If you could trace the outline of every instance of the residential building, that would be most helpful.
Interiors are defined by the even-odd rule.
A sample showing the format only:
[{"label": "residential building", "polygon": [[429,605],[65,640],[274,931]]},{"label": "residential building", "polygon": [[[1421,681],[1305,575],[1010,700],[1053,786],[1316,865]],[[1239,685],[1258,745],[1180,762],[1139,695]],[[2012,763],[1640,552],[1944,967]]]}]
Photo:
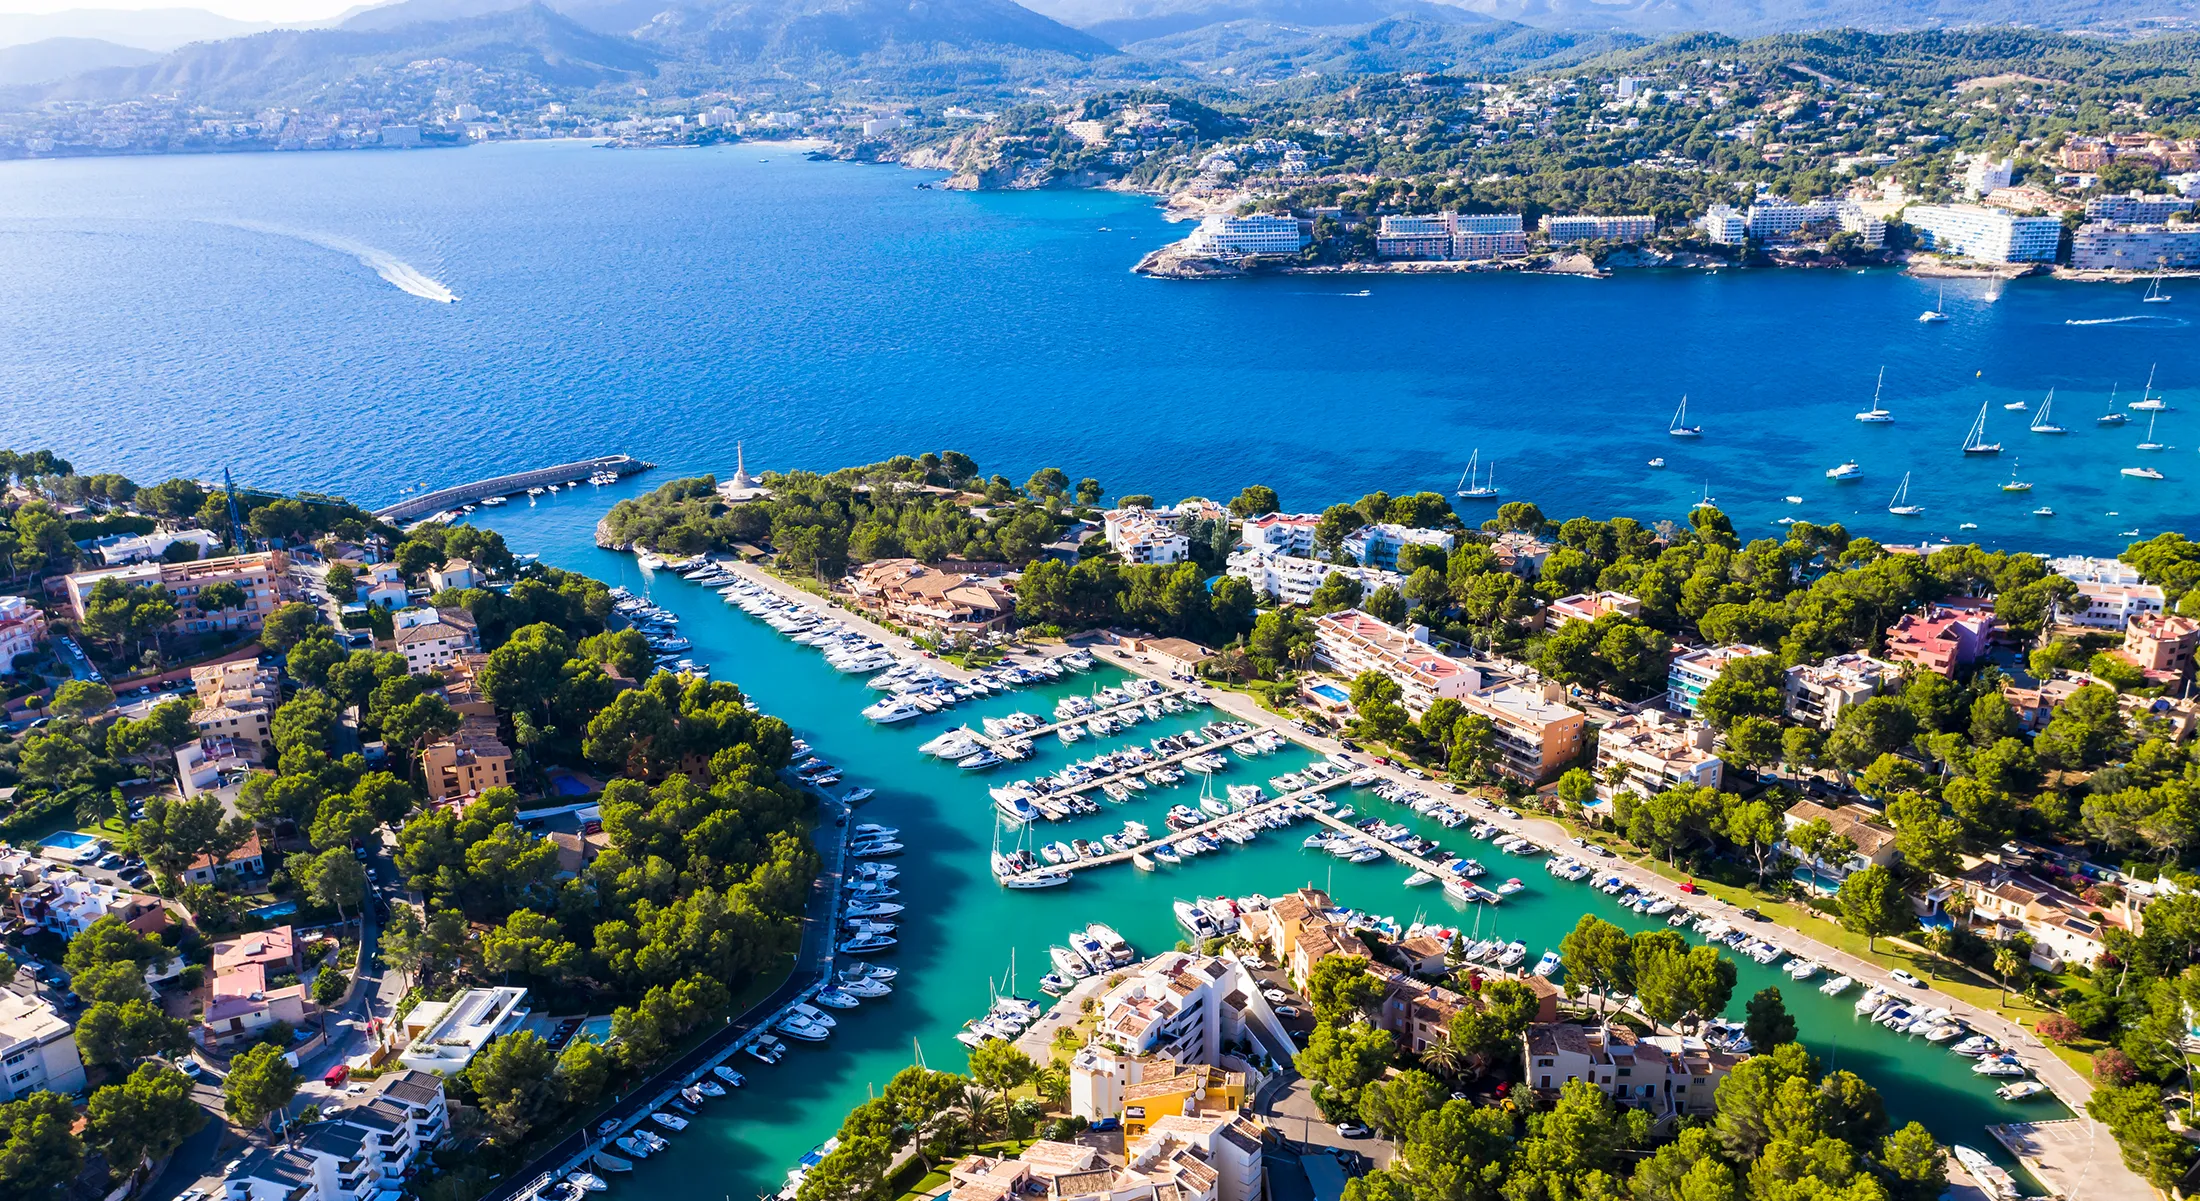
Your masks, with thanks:
[{"label": "residential building", "polygon": [[301,966],[293,927],[287,924],[266,930],[244,934],[236,938],[212,944],[213,967],[216,974],[251,965],[257,965],[276,972],[297,971]]},{"label": "residential building", "polygon": [[215,975],[197,1035],[207,1047],[223,1048],[258,1036],[265,1028],[280,1021],[296,1028],[304,1022],[308,1004],[303,983],[270,989],[267,967],[257,963],[244,963]]},{"label": "residential building", "polygon": [[1970,160],[1965,173],[1965,191],[1973,198],[1983,197],[1995,190],[2010,187],[2013,179],[2013,164],[2011,159],[2006,157],[1999,160],[1990,159],[1983,155],[1976,155]]},{"label": "residential building", "polygon": [[1636,243],[1648,241],[1657,236],[1658,222],[1654,215],[1594,216],[1581,215],[1563,216],[1545,215],[1540,219],[1539,230],[1554,245],[1591,241],[1621,243]]},{"label": "residential building", "polygon": [[1501,773],[1526,784],[1535,785],[1556,777],[1580,756],[1587,727],[1586,714],[1565,702],[1565,688],[1554,680],[1533,684],[1504,680],[1484,684],[1480,668],[1465,669],[1476,685],[1457,699],[1469,713],[1491,719],[1499,760],[1494,766]]},{"label": "residential building", "polygon": [[174,749],[179,786],[185,799],[194,799],[202,793],[222,789],[227,776],[246,774],[253,765],[234,740],[218,737],[199,737]]},{"label": "residential building", "polygon": [[2145,672],[2150,680],[2174,682],[2182,679],[2192,672],[2196,646],[2200,646],[2200,621],[2177,615],[2154,613],[2134,617],[2128,625],[2119,655]]},{"label": "residential building", "polygon": [[1675,656],[1669,664],[1665,708],[1682,716],[1695,716],[1702,692],[1717,678],[1727,664],[1735,660],[1767,654],[1765,650],[1746,644],[1737,644],[1729,646],[1705,648],[1687,651]]},{"label": "residential building", "polygon": [[[1594,771],[1599,800],[1611,801],[1622,789],[1646,798],[1682,784],[1717,789],[1723,778],[1723,761],[1714,751],[1716,732],[1706,724],[1680,721],[1652,709],[1615,719],[1599,731]],[[1625,770],[1616,784],[1611,781],[1619,767]]]},{"label": "residential building", "polygon": [[[1815,822],[1825,822],[1835,835],[1848,839],[1855,847],[1848,854],[1833,858],[1821,855],[1811,861],[1812,867],[1840,878],[1870,866],[1889,866],[1896,860],[1895,831],[1885,824],[1879,811],[1853,802],[1830,808],[1809,800],[1801,800],[1790,806],[1783,815],[1784,831],[1791,832],[1801,826]],[[1789,843],[1782,841],[1781,850],[1799,860],[1804,856]]]},{"label": "residential building", "polygon": [[1204,218],[1186,241],[1188,249],[1195,253],[1212,254],[1295,254],[1311,241],[1311,235],[1296,217],[1276,214],[1256,214],[1244,216],[1215,215]]},{"label": "residential building", "polygon": [[1416,216],[1386,215],[1380,218],[1376,239],[1376,250],[1378,257],[1389,259],[1407,258],[1448,259],[1451,255],[1452,233],[1440,216]]},{"label": "residential building", "polygon": [[2080,270],[2118,270],[2139,272],[2189,269],[2200,265],[2200,223],[2122,225],[2088,224],[2080,227],[2073,237],[2071,266]]},{"label": "residential building", "polygon": [[2095,965],[2105,952],[2105,933],[2110,927],[2136,928],[2125,905],[2094,905],[2042,879],[1988,861],[1976,865],[1948,883],[1970,901],[1969,924],[2003,940],[2020,931],[2032,937],[2031,963],[2044,969],[2055,970],[2066,964]]},{"label": "residential building", "polygon": [[2169,222],[2177,214],[2193,212],[2196,200],[2184,195],[2158,194],[2151,195],[2132,190],[2127,193],[2113,193],[2087,199],[2084,212],[2086,222],[2157,226]]},{"label": "residential building", "polygon": [[1014,613],[1015,598],[996,570],[961,570],[949,565],[931,566],[911,558],[872,561],[854,568],[844,582],[861,606],[903,626],[926,630],[978,632],[1005,629]]},{"label": "residential building", "polygon": [[15,1100],[40,1089],[69,1095],[81,1092],[87,1083],[71,1025],[41,998],[0,990],[0,1102]]},{"label": "residential building", "polygon": [[1835,223],[1838,205],[1834,201],[1821,199],[1798,204],[1778,197],[1760,197],[1750,207],[1745,218],[1748,237],[1761,242],[1788,241],[1810,229],[1829,227]]},{"label": "residential building", "polygon": [[256,830],[239,846],[222,857],[219,862],[206,855],[197,856],[183,871],[182,877],[186,883],[209,885],[216,883],[221,870],[226,869],[241,877],[266,875],[263,846]]},{"label": "residential building", "polygon": [[1748,241],[1749,233],[1748,219],[1743,213],[1724,203],[1714,205],[1696,223],[1703,231],[1706,238],[1713,243],[1723,245],[1743,245]]},{"label": "residential building", "polygon": [[1153,1121],[1166,1114],[1192,1112],[1234,1112],[1247,1102],[1247,1074],[1202,1063],[1188,1063],[1161,1056],[1128,1054],[1098,1042],[1082,1048],[1071,1062],[1070,1112],[1089,1121],[1112,1117],[1121,1118],[1126,1139],[1141,1137]]},{"label": "residential building", "polygon": [[1404,708],[1417,717],[1437,698],[1463,699],[1479,686],[1479,676],[1465,663],[1440,653],[1428,644],[1426,627],[1416,625],[1402,631],[1356,608],[1313,618],[1316,636],[1314,663],[1349,678],[1371,670],[1387,676],[1400,686]]},{"label": "residential building", "polygon": [[1520,214],[1463,214],[1449,211],[1433,215],[1390,215],[1381,217],[1376,238],[1377,255],[1384,258],[1474,259],[1526,253],[1526,241]]},{"label": "residential building", "polygon": [[1166,1201],[1165,1187],[1185,1201],[1210,1190],[1214,1201],[1261,1201],[1265,1194],[1263,1153],[1264,1129],[1256,1120],[1234,1113],[1168,1114],[1150,1124],[1143,1139],[1126,1146],[1126,1170],[1155,1180],[1154,1201]]},{"label": "residential building", "polygon": [[1240,539],[1245,548],[1270,554],[1298,556],[1311,556],[1315,548],[1314,538],[1320,519],[1319,514],[1293,514],[1272,513],[1246,519],[1240,527]]},{"label": "residential building", "polygon": [[517,1029],[530,1012],[523,1006],[528,990],[517,987],[467,989],[446,1002],[422,1001],[402,1019],[403,1033],[410,1041],[398,1058],[407,1069],[448,1077],[462,1070],[493,1039]]},{"label": "residential building", "polygon": [[1345,563],[1331,563],[1309,558],[1263,552],[1247,548],[1232,552],[1227,561],[1226,574],[1247,581],[1257,596],[1272,596],[1287,604],[1302,605],[1309,603],[1314,592],[1334,573],[1359,582],[1364,597],[1385,586],[1402,590],[1406,577],[1394,571]]},{"label": "residential building", "polygon": [[1904,220],[1917,231],[1919,243],[1925,249],[1986,262],[2053,262],[2059,249],[2062,227],[2059,219],[2052,216],[2019,216],[2003,210],[1975,205],[1911,205],[1903,211]]},{"label": "residential building", "polygon": [[432,594],[454,589],[461,590],[478,588],[482,581],[482,574],[474,563],[461,557],[445,562],[441,567],[430,569],[426,574]]},{"label": "residential building", "polygon": [[470,716],[462,718],[459,727],[450,737],[427,746],[420,754],[430,803],[477,796],[488,788],[511,786],[511,752],[500,740],[496,719]]},{"label": "residential building", "polygon": [[46,638],[46,622],[42,611],[25,597],[12,595],[0,596],[0,675],[12,672],[15,659],[31,654],[36,644]]},{"label": "residential building", "polygon": [[410,604],[410,591],[397,564],[385,562],[370,564],[353,564],[356,600],[369,606],[393,610]]},{"label": "residential building", "polygon": [[1181,522],[1175,511],[1128,508],[1107,511],[1104,515],[1104,533],[1108,546],[1127,562],[1141,564],[1170,564],[1180,562],[1189,557],[1189,541],[1181,531]]},{"label": "residential building", "polygon": [[1448,554],[1455,543],[1455,535],[1447,530],[1410,527],[1392,523],[1375,523],[1361,528],[1346,537],[1341,545],[1345,556],[1363,565],[1397,571],[1400,551],[1408,545],[1431,548]]},{"label": "residential building", "polygon": [[1884,691],[1898,691],[1902,679],[1899,667],[1860,653],[1837,655],[1817,664],[1797,664],[1786,669],[1785,710],[1791,721],[1831,731],[1841,712]]},{"label": "residential building", "polygon": [[265,760],[273,750],[271,727],[273,714],[281,701],[280,676],[274,667],[263,667],[256,657],[192,668],[191,676],[195,690],[195,702],[191,720],[201,739],[227,739],[246,761],[256,763]]},{"label": "residential building", "polygon": [[190,556],[195,559],[209,556],[220,548],[220,540],[211,532],[201,529],[190,529],[172,532],[157,532],[141,535],[120,535],[96,540],[91,544],[108,567],[164,558],[173,546],[188,542],[194,548]]},{"label": "residential building", "polygon": [[2167,601],[2162,588],[2149,584],[2077,582],[2077,593],[2067,605],[2057,604],[2053,616],[2056,621],[2092,629],[2122,631],[2137,616],[2162,614]]},{"label": "residential building", "polygon": [[101,918],[114,915],[141,933],[154,933],[168,925],[168,913],[157,896],[131,892],[62,868],[42,875],[36,882],[15,892],[14,900],[18,916],[25,924],[43,928],[68,941]]},{"label": "residential building", "polygon": [[1171,637],[1157,638],[1134,635],[1120,638],[1117,644],[1124,650],[1165,669],[1172,678],[1193,679],[1197,677],[1198,668],[1214,656],[1212,649],[1187,639]]},{"label": "residential building", "polygon": [[1231,960],[1171,951],[1128,971],[1125,978],[1098,998],[1099,1017],[1092,1041],[1114,1045],[1131,1056],[1160,1056],[1185,1064],[1221,1064],[1228,1046],[1250,1043],[1278,1062],[1288,1062],[1294,1052],[1286,1032],[1261,993],[1260,984],[1241,963]]},{"label": "residential building", "polygon": [[488,657],[477,653],[466,653],[457,656],[442,666],[439,672],[444,682],[437,690],[454,711],[462,716],[495,717],[496,711],[493,702],[479,682],[479,675]]},{"label": "residential building", "polygon": [[1997,626],[1991,607],[1952,604],[1931,606],[1922,614],[1906,614],[1887,631],[1886,656],[1897,663],[1909,663],[1947,677],[1984,654]]},{"label": "residential building", "polygon": [[1568,1081],[1587,1081],[1622,1105],[1643,1110],[1657,1116],[1675,1115],[1707,1117],[1715,1113],[1716,1088],[1744,1057],[1710,1049],[1699,1040],[1677,1036],[1642,1036],[1626,1025],[1588,1026],[1570,1023],[1540,1023],[1529,1027],[1523,1036],[1527,1083],[1540,1094],[1555,1095]]},{"label": "residential building", "polygon": [[1327,892],[1310,887],[1305,887],[1272,901],[1268,908],[1241,915],[1242,933],[1250,942],[1266,948],[1266,957],[1280,967],[1297,988],[1305,989],[1315,963],[1333,954],[1367,958],[1366,946],[1337,913]]},{"label": "residential building", "polygon": [[[94,569],[68,575],[66,582],[74,617],[81,623],[92,593],[101,581],[111,579],[128,586],[146,585],[162,587],[176,603],[177,616],[168,628],[177,633],[257,631],[277,606],[293,598],[285,552],[269,551],[172,563],[144,563]],[[203,613],[193,602],[202,591],[217,584],[236,584],[244,594],[244,603],[235,608]]]},{"label": "residential building", "polygon": [[1509,573],[1531,581],[1539,578],[1542,566],[1549,556],[1557,549],[1556,545],[1525,532],[1513,531],[1498,535],[1488,545],[1499,567]]},{"label": "residential building", "polygon": [[396,652],[404,657],[409,675],[421,675],[440,671],[462,657],[480,651],[478,628],[470,612],[455,606],[439,608],[417,607],[398,610],[394,613],[392,643]]},{"label": "residential building", "polygon": [[2001,694],[2015,712],[2021,728],[2030,733],[2036,733],[2047,725],[2056,709],[2081,688],[2089,686],[2114,687],[2099,678],[2084,672],[2057,671],[2051,678],[2039,682],[2036,687],[2022,688],[2005,678],[2001,685]]},{"label": "residential building", "polygon": [[337,1110],[330,1120],[333,1124],[362,1134],[361,1149],[372,1172],[372,1178],[384,1191],[398,1188],[412,1174],[421,1155],[441,1143],[449,1129],[448,1108],[441,1079],[429,1073],[408,1070],[386,1078],[379,1092],[369,1101]]},{"label": "residential building", "polygon": [[1886,235],[1886,221],[1876,213],[1852,201],[1842,200],[1836,207],[1835,221],[1841,231],[1856,234],[1863,247],[1869,250],[1877,250],[1883,247]]},{"label": "residential building", "polygon": [[2048,571],[2080,583],[2102,583],[2136,585],[2143,582],[2138,569],[2117,559],[2072,555],[2049,559],[2046,564]]},{"label": "residential building", "polygon": [[1555,629],[1574,621],[1593,622],[1600,617],[1614,614],[1627,617],[1640,617],[1643,603],[1637,598],[1614,590],[1571,595],[1552,602],[1543,611],[1545,630]]}]

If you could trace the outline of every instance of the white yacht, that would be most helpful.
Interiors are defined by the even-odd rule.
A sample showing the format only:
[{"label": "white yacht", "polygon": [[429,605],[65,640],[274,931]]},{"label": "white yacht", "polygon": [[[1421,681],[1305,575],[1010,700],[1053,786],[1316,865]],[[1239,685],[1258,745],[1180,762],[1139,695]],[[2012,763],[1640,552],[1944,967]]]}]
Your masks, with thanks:
[{"label": "white yacht", "polygon": [[1910,474],[1906,472],[1888,507],[1888,513],[1901,516],[1915,516],[1924,513],[1924,506],[1910,503],[1907,495],[1910,482]]},{"label": "white yacht", "polygon": [[1840,481],[1858,478],[1863,474],[1860,465],[1853,462],[1846,462],[1828,470],[1825,474],[1829,480]]},{"label": "white yacht", "polygon": [[1675,437],[1693,438],[1701,436],[1702,429],[1700,425],[1687,425],[1687,398],[1684,394],[1669,424],[1668,434]]},{"label": "white yacht", "polygon": [[2165,274],[2159,270],[2150,284],[2148,292],[2142,297],[2142,303],[2155,304],[2170,303],[2172,296],[2161,291],[2161,284]]},{"label": "white yacht", "polygon": [[2067,433],[2066,429],[2052,422],[2051,410],[2054,392],[2051,388],[2041,407],[2035,413],[2029,427],[2031,432],[2038,434],[2060,435]]},{"label": "white yacht", "polygon": [[1462,476],[1456,491],[1457,496],[1464,499],[1492,499],[1500,494],[1494,486],[1494,463],[1487,477],[1478,477],[1479,448],[1471,455],[1469,467]]},{"label": "white yacht", "polygon": [[1917,319],[1921,323],[1942,323],[1947,321],[1948,317],[1944,310],[1945,296],[1945,285],[1940,288],[1939,297],[1934,307],[1921,313]]},{"label": "white yacht", "polygon": [[889,697],[863,709],[862,716],[878,724],[891,724],[922,716],[925,711],[904,697]]},{"label": "white yacht", "polygon": [[1855,413],[1855,421],[1875,424],[1892,423],[1892,413],[1884,407],[1881,401],[1884,377],[1884,366],[1879,371],[1879,383],[1875,385],[1875,390],[1871,409]]},{"label": "white yacht", "polygon": [[1989,454],[1998,454],[2002,448],[2000,443],[1989,443],[1985,441],[1985,425],[1989,402],[1982,401],[1980,410],[1966,435],[1961,449],[1964,454],[1972,455]]}]

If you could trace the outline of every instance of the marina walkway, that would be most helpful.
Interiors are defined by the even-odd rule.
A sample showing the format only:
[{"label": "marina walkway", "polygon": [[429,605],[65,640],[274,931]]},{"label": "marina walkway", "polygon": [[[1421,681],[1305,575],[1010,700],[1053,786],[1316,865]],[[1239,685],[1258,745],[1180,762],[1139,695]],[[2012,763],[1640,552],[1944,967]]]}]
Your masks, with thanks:
[{"label": "marina walkway", "polygon": [[1106,784],[1140,776],[1161,767],[1170,766],[1204,754],[1222,752],[1231,746],[1258,736],[1262,731],[1257,728],[1250,728],[1240,733],[1209,741],[1160,759],[1150,759],[1133,768],[1055,790],[1040,797],[1034,797],[1034,801],[1082,793],[1101,788]]},{"label": "marina walkway", "polygon": [[624,476],[649,469],[652,465],[623,454],[604,456],[486,479],[413,496],[374,512],[377,518],[394,523],[401,523],[494,496],[507,496],[529,488],[586,480],[597,472],[609,471]]},{"label": "marina walkway", "polygon": [[[2089,1128],[2082,1139],[2069,1131],[2064,1138],[2037,1147],[2041,1169],[2068,1188],[2068,1201],[2130,1201],[2155,1195],[2150,1187],[2123,1164],[2111,1134],[2084,1113],[2093,1088],[2087,1079],[2047,1049],[2029,1031],[2001,1015],[1940,991],[1911,989],[1894,982],[1885,967],[1819,942],[1796,930],[1768,923],[1749,923],[1719,899],[1703,895],[1683,896],[1672,881],[1628,860],[1585,858],[1600,875],[1618,874],[1639,889],[1672,899],[1701,914],[1731,916],[1732,922],[1792,953],[1821,963],[1830,973],[1849,975],[1863,987],[1880,986],[1928,1005],[1945,1007],[1975,1030],[1991,1036],[2014,1053],[2076,1116],[2072,1120]],[[1207,698],[1220,713],[1273,730],[1301,746],[1323,755],[1345,751],[1335,739],[1309,734],[1240,693],[1215,690]],[[1483,810],[1476,818],[1547,847],[1564,849],[1573,836],[1556,822],[1524,817],[1516,820]],[[1165,671],[1117,648],[1098,644],[1091,648],[1097,658],[1134,674],[1168,680]],[[1375,765],[1368,770],[1403,787],[1426,790],[1432,783],[1409,777],[1401,770]]]}]

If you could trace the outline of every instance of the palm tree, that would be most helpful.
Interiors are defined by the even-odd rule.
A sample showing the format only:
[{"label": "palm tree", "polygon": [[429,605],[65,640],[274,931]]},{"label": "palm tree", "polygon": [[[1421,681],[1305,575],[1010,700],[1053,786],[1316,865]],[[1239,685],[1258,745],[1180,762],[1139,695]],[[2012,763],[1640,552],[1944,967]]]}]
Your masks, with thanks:
[{"label": "palm tree", "polygon": [[1931,970],[1933,978],[1937,979],[1937,959],[1952,959],[1957,942],[1954,930],[1950,927],[1930,927],[1921,938],[1930,952],[1936,957],[1936,963]]},{"label": "palm tree", "polygon": [[2005,945],[1997,950],[1993,964],[2001,994],[2001,1003],[2006,1003],[2008,988],[2011,982],[2025,970],[2027,965],[2025,959],[2012,948]]},{"label": "palm tree", "polygon": [[1423,1067],[1448,1080],[1455,1080],[1467,1059],[1447,1033],[1441,1035],[1421,1052],[1420,1059]]},{"label": "palm tree", "polygon": [[969,1133],[972,1152],[976,1151],[990,1127],[998,1099],[997,1095],[977,1084],[966,1084],[950,1105],[950,1112],[965,1125]]}]

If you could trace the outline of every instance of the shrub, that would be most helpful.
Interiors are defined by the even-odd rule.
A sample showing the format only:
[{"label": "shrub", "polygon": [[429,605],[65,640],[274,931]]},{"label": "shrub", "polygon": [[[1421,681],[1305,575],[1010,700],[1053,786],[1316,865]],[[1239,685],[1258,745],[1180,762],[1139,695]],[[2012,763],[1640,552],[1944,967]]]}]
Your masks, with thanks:
[{"label": "shrub", "polygon": [[2093,1074],[2096,1084],[2106,1087],[2125,1087],[2134,1083],[2138,1077],[2137,1066],[2123,1052],[2114,1048],[2106,1048],[2093,1055]]},{"label": "shrub", "polygon": [[[2071,1018],[2060,1014],[2051,1014],[2040,1019],[2036,1026],[2036,1031],[2040,1037],[2056,1044],[2068,1044],[2081,1037],[2083,1032],[2079,1024]],[[2098,1060],[2096,1060],[2096,1070],[2098,1073]]]}]

